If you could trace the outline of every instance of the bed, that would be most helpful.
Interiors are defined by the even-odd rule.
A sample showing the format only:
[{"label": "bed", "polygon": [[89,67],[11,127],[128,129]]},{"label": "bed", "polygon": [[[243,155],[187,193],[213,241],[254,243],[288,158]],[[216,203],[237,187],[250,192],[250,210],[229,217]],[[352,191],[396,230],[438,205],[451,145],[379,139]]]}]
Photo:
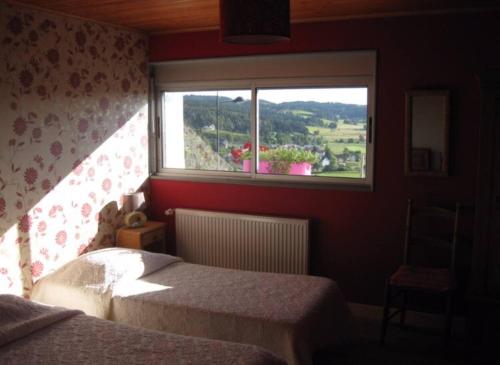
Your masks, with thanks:
[{"label": "bed", "polygon": [[0,363],[5,365],[12,364],[163,364],[205,364],[285,365],[285,363],[269,352],[254,346],[170,334],[133,327],[88,316],[77,310],[70,310],[42,305],[11,295],[0,295]]},{"label": "bed", "polygon": [[83,310],[87,314],[132,325],[179,334],[257,345],[271,351],[286,360],[289,365],[311,365],[314,351],[323,347],[350,341],[354,338],[356,331],[351,314],[337,285],[332,280],[313,276],[277,274],[226,269],[186,263],[178,257],[122,248],[111,248],[88,253],[65,265],[55,272],[38,281],[33,287],[32,299],[45,303]]}]

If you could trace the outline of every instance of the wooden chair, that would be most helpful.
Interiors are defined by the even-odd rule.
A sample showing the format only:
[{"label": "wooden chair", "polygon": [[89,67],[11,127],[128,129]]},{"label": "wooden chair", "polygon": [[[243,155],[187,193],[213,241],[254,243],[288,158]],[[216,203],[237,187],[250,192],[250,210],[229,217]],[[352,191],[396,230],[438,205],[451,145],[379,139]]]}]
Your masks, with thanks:
[{"label": "wooden chair", "polygon": [[[425,207],[417,209],[413,207],[413,202],[409,198],[405,231],[403,264],[387,279],[380,340],[380,346],[384,345],[387,328],[390,320],[399,314],[400,325],[405,326],[405,317],[408,304],[408,295],[410,291],[432,294],[445,298],[445,320],[444,343],[447,349],[451,334],[453,310],[453,298],[456,287],[455,276],[455,256],[458,231],[458,226],[460,207],[457,202],[455,209],[450,210],[438,207]],[[419,265],[418,258],[415,254],[416,248],[424,249],[420,252],[431,253],[438,248],[446,251],[447,264],[438,266],[429,264]],[[397,307],[391,314],[391,308],[395,306]],[[417,227],[417,222],[424,227]],[[399,298],[399,303],[394,301]]]}]

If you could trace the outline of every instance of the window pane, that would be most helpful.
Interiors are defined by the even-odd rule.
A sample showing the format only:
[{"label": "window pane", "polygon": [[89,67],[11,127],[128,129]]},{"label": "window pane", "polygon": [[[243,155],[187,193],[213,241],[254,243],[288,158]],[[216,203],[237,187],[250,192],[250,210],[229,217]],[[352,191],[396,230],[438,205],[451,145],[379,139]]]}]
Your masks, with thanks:
[{"label": "window pane", "polygon": [[258,172],[262,174],[297,175],[348,178],[366,178],[367,108],[368,90],[365,86],[357,88],[304,88],[258,89],[258,102],[259,144],[260,148]]},{"label": "window pane", "polygon": [[[243,158],[247,157],[241,147],[251,140],[250,131],[251,90],[220,90],[218,91],[164,92],[162,100],[163,106],[163,167],[194,170],[227,171],[244,171]],[[245,163],[245,167],[250,167],[250,163]]]}]

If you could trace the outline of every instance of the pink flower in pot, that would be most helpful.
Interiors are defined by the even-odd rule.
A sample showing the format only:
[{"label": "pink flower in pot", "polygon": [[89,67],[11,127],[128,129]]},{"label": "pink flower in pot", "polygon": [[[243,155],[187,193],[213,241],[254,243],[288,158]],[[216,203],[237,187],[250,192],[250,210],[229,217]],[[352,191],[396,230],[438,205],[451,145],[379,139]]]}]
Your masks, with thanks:
[{"label": "pink flower in pot", "polygon": [[292,175],[305,175],[310,176],[312,172],[312,167],[311,163],[307,162],[302,162],[300,163],[292,163],[290,169],[289,174]]},{"label": "pink flower in pot", "polygon": [[[232,148],[231,151],[232,158],[234,163],[238,163],[242,162],[242,172],[251,172],[252,146],[251,142],[246,142],[241,149],[239,148]],[[269,150],[267,146],[263,145],[259,147],[259,152],[264,152]]]}]

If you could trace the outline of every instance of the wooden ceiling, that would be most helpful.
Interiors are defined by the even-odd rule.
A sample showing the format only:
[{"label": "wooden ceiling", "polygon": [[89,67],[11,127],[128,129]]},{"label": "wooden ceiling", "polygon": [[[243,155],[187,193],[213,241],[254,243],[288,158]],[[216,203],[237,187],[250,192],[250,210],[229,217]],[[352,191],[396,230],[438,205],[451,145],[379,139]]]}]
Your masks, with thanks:
[{"label": "wooden ceiling", "polygon": [[[30,0],[10,1],[6,2],[22,4],[107,23],[114,24],[150,33],[169,32],[173,33],[202,30],[218,29],[219,20],[218,7],[218,0]],[[291,0],[291,15],[292,23],[311,22],[347,18],[380,17],[440,12],[450,12],[475,10],[498,10],[500,1],[496,0]]]}]

